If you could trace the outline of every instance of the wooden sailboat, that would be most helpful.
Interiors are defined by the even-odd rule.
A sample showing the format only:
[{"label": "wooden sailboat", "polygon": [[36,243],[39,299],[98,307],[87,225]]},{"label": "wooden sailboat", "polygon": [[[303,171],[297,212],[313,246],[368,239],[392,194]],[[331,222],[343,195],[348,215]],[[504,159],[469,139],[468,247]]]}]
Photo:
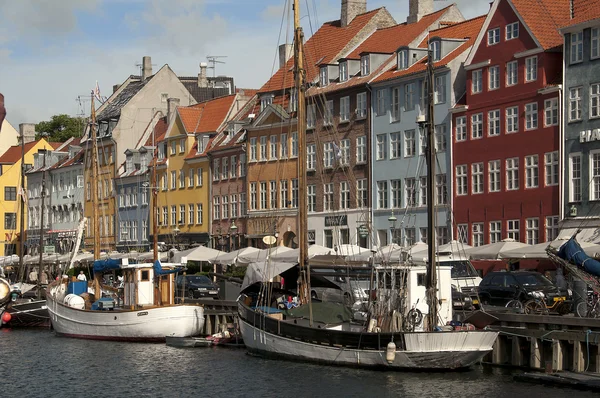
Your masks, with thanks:
[{"label": "wooden sailboat", "polygon": [[[439,326],[438,306],[440,302],[438,276],[446,272],[447,278],[440,277],[450,286],[450,270],[439,271],[435,262],[435,245],[430,244],[428,264],[419,266],[407,264],[393,267],[372,267],[373,273],[371,279],[377,281],[378,301],[383,301],[387,294],[387,303],[402,301],[410,292],[411,287],[419,285],[419,274],[426,275],[426,289],[420,291],[427,297],[428,309],[425,325],[420,327],[422,315],[416,308],[400,308],[391,312],[395,321],[382,323],[374,311],[377,306],[371,302],[372,288],[369,297],[369,321],[361,324],[351,319],[343,319],[335,324],[315,321],[313,311],[318,304],[311,301],[310,292],[311,276],[307,253],[306,201],[306,149],[304,141],[306,131],[305,118],[305,89],[303,61],[303,34],[299,22],[299,0],[294,0],[295,60],[296,91],[298,95],[297,121],[299,154],[299,263],[297,295],[301,306],[293,311],[305,308],[298,316],[274,306],[269,298],[276,296],[271,281],[278,267],[266,264],[262,272],[261,289],[254,295],[242,295],[238,303],[241,332],[248,351],[266,357],[274,357],[336,365],[398,369],[437,369],[441,370],[465,368],[480,360],[491,351],[497,336],[496,332],[472,330],[454,330],[449,326]],[[429,218],[428,224],[429,242],[435,242],[434,206],[435,166],[433,108],[433,68],[431,54],[429,60],[429,106],[427,114],[428,138],[428,160],[429,174],[428,193]],[[403,275],[408,290],[393,289],[397,275]],[[392,277],[391,288],[386,288],[386,275]],[[285,276],[286,284],[290,278]]]},{"label": "wooden sailboat", "polygon": [[[98,217],[98,188],[91,191],[93,205],[94,267],[94,278],[91,283],[76,281],[62,281],[51,284],[47,290],[48,311],[50,312],[52,325],[57,334],[73,337],[89,339],[133,341],[165,341],[166,336],[185,337],[199,335],[204,327],[204,308],[199,305],[175,303],[174,275],[181,269],[172,264],[161,264],[157,258],[157,234],[154,232],[154,263],[130,264],[125,260],[100,259],[100,236]],[[91,122],[90,126],[92,180],[96,185],[98,180],[97,146],[94,98],[92,93]],[[112,293],[106,289],[102,282],[102,273],[117,270],[123,273],[124,287],[122,292]],[[156,181],[153,177],[152,214],[156,218]]]}]

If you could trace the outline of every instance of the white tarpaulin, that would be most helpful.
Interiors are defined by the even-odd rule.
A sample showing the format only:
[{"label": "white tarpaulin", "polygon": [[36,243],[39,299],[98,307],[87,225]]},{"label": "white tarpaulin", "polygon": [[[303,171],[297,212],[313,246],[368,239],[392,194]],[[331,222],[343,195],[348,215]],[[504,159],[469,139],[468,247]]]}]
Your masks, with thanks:
[{"label": "white tarpaulin", "polygon": [[296,266],[295,264],[291,263],[267,261],[260,262],[254,262],[249,264],[244,277],[241,289],[242,291],[248,287],[258,282],[269,282],[276,276]]},{"label": "white tarpaulin", "polygon": [[504,258],[504,253],[508,252],[508,251],[522,248],[531,246],[521,242],[518,242],[513,239],[508,238],[496,243],[489,244],[476,247],[467,251],[467,253],[471,259],[492,259],[494,260]]},{"label": "white tarpaulin", "polygon": [[236,264],[239,256],[245,256],[243,255],[249,256],[253,253],[256,253],[260,251],[260,249],[252,247],[247,247],[238,250],[232,251],[234,252],[225,253],[217,257],[214,261],[216,263],[225,265],[226,264]]},{"label": "white tarpaulin", "polygon": [[[548,258],[546,250],[549,246],[558,249],[571,238],[569,236],[561,236],[550,242],[545,242],[530,246],[527,246],[504,252],[501,258],[512,258],[535,259],[539,259]],[[579,243],[581,247],[588,255],[593,257],[596,253],[600,253],[600,245],[584,241]]]}]

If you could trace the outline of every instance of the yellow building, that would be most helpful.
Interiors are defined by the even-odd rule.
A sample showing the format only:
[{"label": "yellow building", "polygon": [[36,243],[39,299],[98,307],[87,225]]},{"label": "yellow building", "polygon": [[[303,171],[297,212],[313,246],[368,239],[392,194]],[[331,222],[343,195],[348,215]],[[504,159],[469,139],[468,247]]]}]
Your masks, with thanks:
[{"label": "yellow building", "polygon": [[[0,252],[0,256],[19,254],[20,246],[20,209],[23,204],[18,194],[21,181],[22,149],[20,145],[9,147],[6,151],[0,158],[0,193],[4,193],[0,197],[0,206],[3,222],[0,223],[0,235],[1,239]],[[34,159],[34,154],[41,149],[53,150],[59,147],[61,143],[50,143],[43,139],[29,142],[24,145],[24,160],[25,168],[28,169],[32,166]],[[27,205],[24,205],[25,229],[27,225]]]},{"label": "yellow building", "polygon": [[207,244],[210,238],[210,160],[207,152],[214,137],[225,127],[227,122],[248,99],[234,94],[187,107],[179,107],[169,124],[164,140],[159,143],[157,175],[159,189],[157,199],[159,240],[169,245],[188,246],[194,243]]}]

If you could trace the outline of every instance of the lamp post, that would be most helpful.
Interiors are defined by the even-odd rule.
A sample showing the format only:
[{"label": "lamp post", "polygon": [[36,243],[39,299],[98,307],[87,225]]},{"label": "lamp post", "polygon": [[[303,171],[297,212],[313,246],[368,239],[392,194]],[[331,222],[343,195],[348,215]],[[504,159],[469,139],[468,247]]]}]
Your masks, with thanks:
[{"label": "lamp post", "polygon": [[235,219],[231,221],[230,230],[230,251],[232,251],[236,249],[237,245],[236,246],[237,232],[238,228],[235,223]]},{"label": "lamp post", "polygon": [[391,237],[391,242],[392,244],[395,243],[395,234],[397,218],[395,216],[393,210],[390,217],[388,217],[388,221],[390,225]]},{"label": "lamp post", "polygon": [[174,245],[178,246],[177,245],[177,237],[180,232],[180,228],[179,230],[178,226],[174,226],[176,227],[172,230],[172,232],[174,239]]}]

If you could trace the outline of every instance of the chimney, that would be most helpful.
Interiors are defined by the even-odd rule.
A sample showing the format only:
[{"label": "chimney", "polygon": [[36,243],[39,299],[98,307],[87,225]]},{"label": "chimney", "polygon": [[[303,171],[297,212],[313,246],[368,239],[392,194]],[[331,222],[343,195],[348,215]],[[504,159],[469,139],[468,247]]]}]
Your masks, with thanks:
[{"label": "chimney", "polygon": [[174,117],[177,108],[180,104],[180,99],[178,98],[168,98],[167,101],[167,123],[170,124]]},{"label": "chimney", "polygon": [[200,72],[198,75],[198,87],[200,87],[204,88],[208,87],[207,70],[207,63],[203,62],[201,62],[199,66],[200,66]]},{"label": "chimney", "polygon": [[367,0],[342,0],[341,5],[341,26],[345,27],[351,23],[354,18],[358,15],[367,12]]},{"label": "chimney", "polygon": [[1,128],[6,115],[6,111],[4,103],[4,97],[0,92],[0,130]]},{"label": "chimney", "polygon": [[115,84],[114,86],[113,84],[113,93],[115,93],[118,89],[120,86],[119,84]]},{"label": "chimney", "polygon": [[281,44],[279,47],[279,67],[281,68],[285,66],[288,60],[289,60],[293,53],[293,44],[289,44],[285,43],[287,44]]},{"label": "chimney", "polygon": [[142,81],[143,81],[147,80],[151,75],[152,77],[152,70],[151,57],[149,56],[145,56],[143,57],[142,66]]},{"label": "chimney", "polygon": [[27,143],[35,141],[35,134],[36,136],[35,128],[35,124],[31,123],[21,123],[20,125],[19,123],[19,128],[20,136],[24,138],[24,143]]},{"label": "chimney", "polygon": [[409,15],[407,18],[407,23],[415,23],[419,21],[423,16],[434,12],[433,0],[409,0]]}]

